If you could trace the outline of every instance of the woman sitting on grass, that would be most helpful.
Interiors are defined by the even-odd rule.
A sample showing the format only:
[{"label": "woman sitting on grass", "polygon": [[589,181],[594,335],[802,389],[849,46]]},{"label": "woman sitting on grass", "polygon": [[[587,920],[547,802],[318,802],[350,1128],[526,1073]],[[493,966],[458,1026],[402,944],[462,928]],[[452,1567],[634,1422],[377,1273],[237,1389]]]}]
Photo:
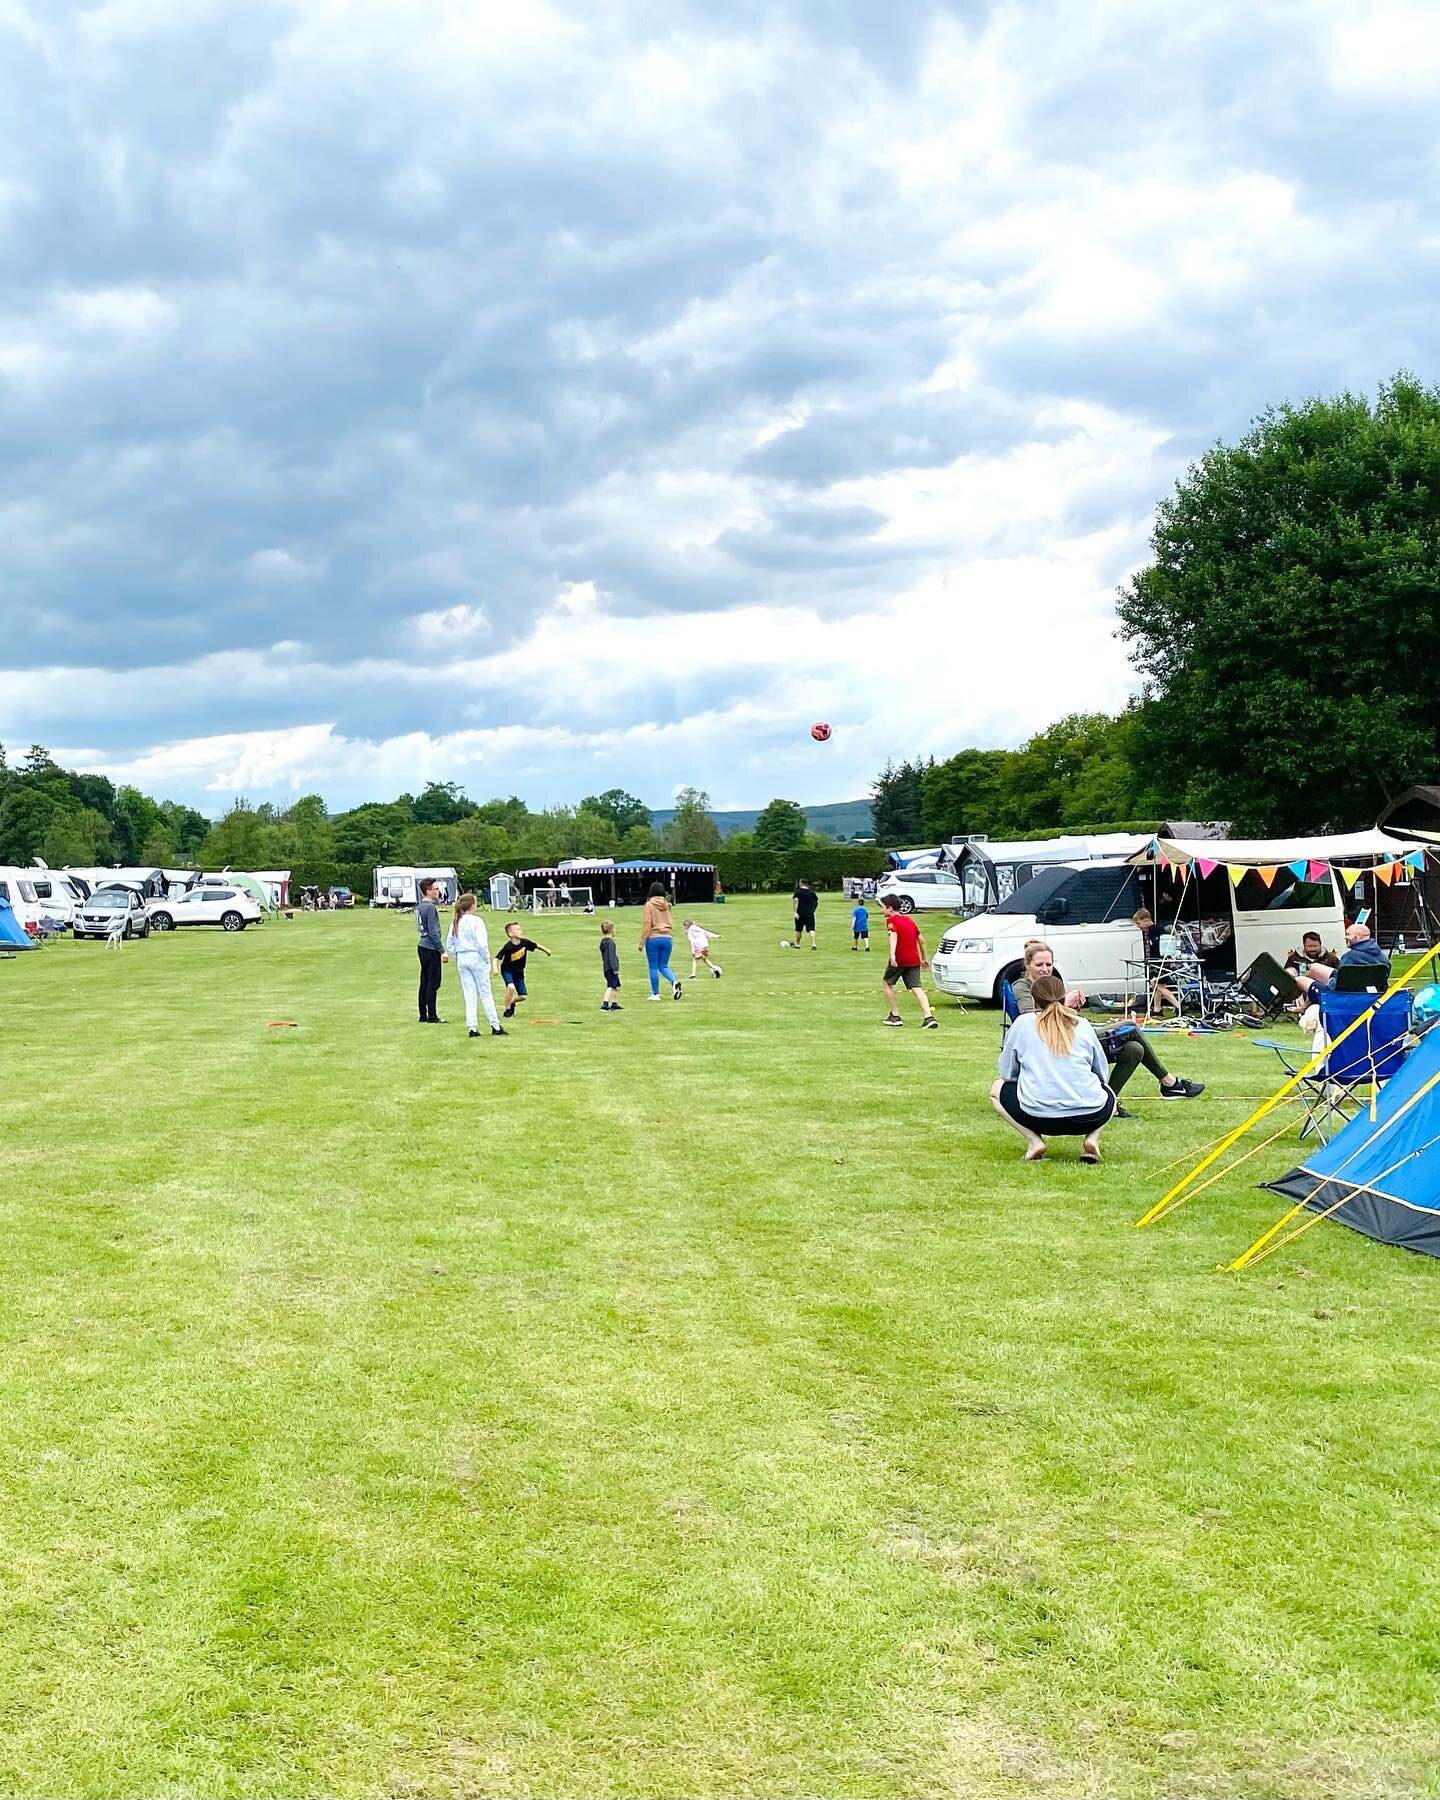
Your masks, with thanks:
[{"label": "woman sitting on grass", "polygon": [[1045,1155],[1047,1135],[1081,1136],[1081,1162],[1097,1163],[1101,1160],[1097,1134],[1115,1113],[1117,1099],[1106,1083],[1107,1063],[1094,1029],[1066,1005],[1064,985],[1052,975],[1034,979],[1030,988],[1036,1011],[1022,1015],[1009,1028],[998,1060],[999,1077],[990,1091],[995,1110],[1026,1139],[1025,1162],[1038,1161]]}]

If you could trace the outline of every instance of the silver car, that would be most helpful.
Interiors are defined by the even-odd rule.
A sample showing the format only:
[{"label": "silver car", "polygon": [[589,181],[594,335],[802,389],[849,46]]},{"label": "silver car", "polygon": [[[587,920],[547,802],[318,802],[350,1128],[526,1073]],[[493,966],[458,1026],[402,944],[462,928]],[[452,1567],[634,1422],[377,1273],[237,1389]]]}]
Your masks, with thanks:
[{"label": "silver car", "polygon": [[75,938],[107,938],[118,929],[123,937],[149,938],[150,922],[143,896],[133,888],[116,885],[98,888],[75,913],[72,930]]}]

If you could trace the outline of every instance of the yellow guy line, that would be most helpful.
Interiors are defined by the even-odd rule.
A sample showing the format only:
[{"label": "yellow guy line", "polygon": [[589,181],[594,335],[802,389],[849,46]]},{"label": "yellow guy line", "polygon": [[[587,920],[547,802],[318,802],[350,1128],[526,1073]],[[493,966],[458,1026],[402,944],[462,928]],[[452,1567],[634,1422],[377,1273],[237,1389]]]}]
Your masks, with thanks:
[{"label": "yellow guy line", "polygon": [[[1156,1173],[1163,1174],[1187,1162],[1219,1144],[1224,1133],[1196,1147],[1192,1147],[1160,1168]],[[1286,1106],[1294,1106],[1303,1103],[1300,1095],[1290,1095],[1282,1104]],[[1227,1101],[1235,1098],[1233,1095],[1220,1096]]]},{"label": "yellow guy line", "polygon": [[1172,1209],[1199,1175],[1216,1161],[1255,1124],[1265,1117],[1342,1043],[1363,1024],[1369,1021],[1378,1007],[1408,984],[1420,968],[1440,955],[1440,944],[1424,953],[1377,998],[1371,1007],[1362,1013],[1286,1081],[1277,1092],[1238,1127],[1231,1132],[1184,1177],[1178,1182],[1135,1223],[1140,1227],[1154,1223]]}]

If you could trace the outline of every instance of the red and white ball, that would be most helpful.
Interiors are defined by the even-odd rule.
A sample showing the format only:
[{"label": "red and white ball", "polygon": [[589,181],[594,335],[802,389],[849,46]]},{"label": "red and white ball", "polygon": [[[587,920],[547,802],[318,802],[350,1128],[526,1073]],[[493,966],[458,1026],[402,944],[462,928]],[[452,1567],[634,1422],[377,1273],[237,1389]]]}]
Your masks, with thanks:
[{"label": "red and white ball", "polygon": [[832,734],[832,726],[827,722],[820,721],[813,724],[811,728],[811,737],[818,742],[824,742],[829,740]]}]

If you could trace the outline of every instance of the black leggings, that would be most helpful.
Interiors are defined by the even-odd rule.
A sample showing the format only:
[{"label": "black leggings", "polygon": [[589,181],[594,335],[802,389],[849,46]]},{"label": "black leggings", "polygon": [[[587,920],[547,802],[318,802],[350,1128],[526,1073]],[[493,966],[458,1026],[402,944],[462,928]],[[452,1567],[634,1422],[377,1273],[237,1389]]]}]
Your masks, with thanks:
[{"label": "black leggings", "polygon": [[1018,1080],[1002,1081],[999,1097],[999,1104],[1008,1117],[1023,1128],[1039,1136],[1088,1136],[1103,1127],[1113,1117],[1117,1104],[1114,1092],[1107,1089],[1103,1104],[1092,1113],[1080,1115],[1032,1115],[1021,1106],[1018,1095]]},{"label": "black leggings", "polygon": [[1134,1036],[1127,1038],[1119,1047],[1113,1059],[1109,1086],[1116,1095],[1121,1092],[1138,1067],[1143,1066],[1153,1074],[1159,1083],[1168,1079],[1168,1072],[1161,1063],[1149,1042],[1138,1031]]}]

